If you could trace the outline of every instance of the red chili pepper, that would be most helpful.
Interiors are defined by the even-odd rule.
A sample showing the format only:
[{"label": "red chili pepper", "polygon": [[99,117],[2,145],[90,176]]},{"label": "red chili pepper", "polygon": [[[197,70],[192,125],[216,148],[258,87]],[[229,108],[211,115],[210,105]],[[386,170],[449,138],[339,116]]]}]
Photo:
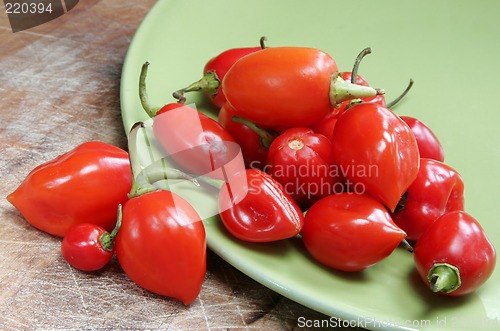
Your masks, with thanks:
[{"label": "red chili pepper", "polygon": [[201,90],[217,108],[221,108],[226,101],[223,91],[220,87],[223,79],[228,71],[236,61],[245,56],[265,48],[265,37],[262,37],[260,42],[261,46],[259,47],[246,47],[229,49],[210,59],[206,64],[203,71],[203,77],[198,81],[181,90],[174,92],[174,96],[182,102],[184,99],[184,93]]},{"label": "red chili pepper", "polygon": [[230,188],[228,184],[224,184],[219,193],[219,208],[222,221],[228,231],[238,239],[251,242],[270,242],[295,237],[300,231],[304,223],[303,214],[298,206],[277,181],[263,171],[255,169],[247,169],[244,174],[246,178],[246,187],[241,186],[235,190]]},{"label": "red chili pepper", "polygon": [[77,224],[73,226],[68,230],[61,243],[61,252],[66,261],[73,267],[83,271],[95,271],[101,269],[110,261],[114,254],[114,242],[121,223],[121,206],[120,204],[117,219],[117,224],[114,230],[110,233],[103,228],[94,224],[88,223]]},{"label": "red chili pepper", "polygon": [[[140,84],[139,93],[144,110],[154,119],[153,126],[153,131],[157,140],[171,159],[181,166],[187,172],[200,175],[208,174],[213,172],[237,158],[240,148],[232,136],[215,120],[200,112],[181,103],[172,103],[159,108],[154,108],[149,105],[145,82],[149,63],[146,62],[142,67],[140,78]],[[220,173],[216,172],[213,176],[220,177]]]},{"label": "red chili pepper", "polygon": [[405,232],[395,225],[385,207],[378,201],[367,194],[340,193],[331,195],[320,200],[310,207],[306,214],[302,231],[302,238],[306,248],[315,259],[326,266],[339,270],[351,272],[363,270],[379,262],[389,256],[405,238]]},{"label": "red chili pepper", "polygon": [[353,106],[340,116],[336,124],[333,136],[333,149],[336,161],[345,178],[361,187],[357,189],[372,194],[393,212],[401,198],[418,174],[419,164],[419,155],[417,143],[412,132],[406,123],[390,110],[376,103],[362,103]]},{"label": "red chili pepper", "polygon": [[192,206],[179,196],[169,191],[163,190],[156,190],[131,199],[124,205],[122,225],[117,237],[115,247],[118,260],[125,273],[137,284],[143,288],[152,292],[181,300],[185,305],[193,302],[200,292],[206,271],[206,254],[205,231],[200,218]]},{"label": "red chili pepper", "polygon": [[373,96],[384,92],[371,88],[348,83],[338,76],[338,68],[332,57],[326,53],[317,49],[302,47],[272,47],[247,55],[235,63],[227,73],[222,82],[222,87],[227,100],[235,110],[237,116],[245,118],[264,127],[280,127],[309,126],[319,121],[330,112],[333,106],[345,100],[361,97]]},{"label": "red chili pepper", "polygon": [[70,227],[76,224],[91,223],[102,227],[109,231],[113,229],[116,222],[118,204],[127,202],[127,193],[131,190],[132,180],[128,155],[125,151],[117,147],[101,142],[87,142],[58,157],[33,169],[16,190],[7,197],[8,201],[16,207],[30,224],[41,230],[56,236],[63,237]]},{"label": "red chili pepper", "polygon": [[[149,291],[181,300],[185,304],[189,304],[194,301],[200,292],[206,271],[206,236],[203,224],[197,212],[188,202],[178,195],[166,190],[160,190],[146,180],[149,174],[139,171],[141,167],[137,160],[135,151],[137,130],[143,124],[141,123],[132,128],[129,138],[131,161],[135,180],[133,188],[130,193],[130,198],[123,207],[123,214],[121,226],[116,238],[115,247],[118,260],[124,271],[136,284]],[[165,173],[163,179],[175,177],[169,173]],[[186,175],[178,178],[186,178]]]},{"label": "red chili pepper", "polygon": [[444,161],[444,151],[442,146],[439,140],[432,130],[418,119],[408,116],[401,116],[401,119],[406,122],[412,131],[415,136],[419,148],[420,156],[423,158],[427,158],[436,160],[442,162]]},{"label": "red chili pepper", "polygon": [[396,224],[402,228],[407,234],[407,239],[417,241],[430,225],[440,216],[448,212],[464,209],[464,183],[459,173],[451,167],[441,162],[430,159],[421,158],[418,175],[409,187],[398,207],[392,216]]},{"label": "red chili pepper", "polygon": [[320,134],[314,133],[312,129],[303,127],[297,127],[289,129],[274,139],[270,146],[265,169],[275,179],[283,186],[285,191],[289,194],[300,204],[308,204],[321,198],[336,192],[335,185],[341,181],[338,170],[337,172],[332,148],[332,144],[328,138]]},{"label": "red chili pepper", "polygon": [[417,270],[424,283],[434,292],[450,296],[461,296],[473,292],[485,283],[494,271],[496,260],[496,251],[480,224],[469,214],[463,211],[455,211],[444,214],[435,221],[419,239],[414,248],[414,258]]}]

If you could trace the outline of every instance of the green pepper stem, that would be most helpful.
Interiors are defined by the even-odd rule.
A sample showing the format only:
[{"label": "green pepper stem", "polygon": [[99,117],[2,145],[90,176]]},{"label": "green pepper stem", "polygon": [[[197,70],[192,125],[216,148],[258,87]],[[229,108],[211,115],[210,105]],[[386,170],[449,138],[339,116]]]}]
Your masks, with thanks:
[{"label": "green pepper stem", "polygon": [[226,182],[223,180],[217,179],[207,176],[199,176],[197,179],[200,181],[205,183],[217,189],[221,189],[225,184]]},{"label": "green pepper stem", "polygon": [[195,185],[200,186],[197,180],[193,177],[177,169],[166,166],[164,158],[161,159],[161,165],[154,163],[144,169],[138,159],[137,141],[138,131],[146,126],[143,122],[137,122],[131,128],[128,140],[128,146],[131,169],[133,177],[132,188],[128,195],[129,199],[135,197],[160,189],[153,183],[167,179],[185,179],[190,181]]},{"label": "green pepper stem", "polygon": [[381,94],[385,94],[385,91],[382,89],[377,89],[372,87],[359,85],[348,82],[343,79],[338,75],[334,75],[331,80],[330,87],[330,101],[331,105],[335,105],[347,100],[350,100],[359,98],[372,97]]},{"label": "green pepper stem", "polygon": [[412,253],[414,252],[414,249],[409,242],[405,239],[404,238],[400,244],[401,246],[409,252]]},{"label": "green pepper stem", "polygon": [[118,206],[117,219],[115,227],[111,233],[106,232],[101,235],[100,239],[100,243],[102,248],[107,251],[112,251],[114,246],[115,239],[121,227],[122,221],[122,206],[120,203]]},{"label": "green pepper stem", "polygon": [[211,95],[215,95],[217,93],[221,83],[219,79],[214,71],[207,71],[201,79],[197,81],[182,89],[173,92],[173,97],[177,99],[181,103],[185,103],[186,99],[184,95],[187,92],[200,91],[200,90]]},{"label": "green pepper stem", "polygon": [[430,288],[433,292],[439,292],[448,293],[452,292],[458,288],[461,284],[460,272],[457,267],[446,263],[436,263],[429,271],[427,277],[429,282]]},{"label": "green pepper stem", "polygon": [[386,105],[387,108],[391,108],[397,104],[397,103],[403,99],[410,90],[413,85],[414,82],[413,79],[410,79],[410,81],[403,93],[395,99]]},{"label": "green pepper stem", "polygon": [[145,62],[142,66],[140,74],[139,83],[139,95],[141,103],[142,106],[146,113],[152,118],[154,118],[156,114],[160,109],[160,107],[155,107],[151,106],[147,92],[146,87],[146,80],[149,63],[150,62]]},{"label": "green pepper stem", "polygon": [[260,39],[260,45],[261,49],[263,49],[267,48],[267,47],[265,43],[267,41],[267,37],[266,36],[262,36]]},{"label": "green pepper stem", "polygon": [[351,82],[352,84],[356,84],[359,67],[360,64],[362,60],[366,55],[371,54],[371,48],[369,47],[367,47],[360,52],[355,60],[352,71],[351,72]]},{"label": "green pepper stem", "polygon": [[146,126],[142,122],[136,122],[132,127],[129,134],[128,143],[129,157],[133,180],[131,190],[128,194],[129,198],[135,197],[149,192],[157,190],[157,188],[152,185],[145,180],[144,176],[141,175],[143,168],[138,158],[137,141],[138,131]]},{"label": "green pepper stem", "polygon": [[194,185],[199,186],[200,185],[197,179],[190,175],[185,173],[180,170],[174,168],[166,167],[164,164],[163,167],[153,166],[146,167],[141,173],[141,177],[145,178],[145,182],[153,184],[159,181],[167,179],[183,179],[191,181]]},{"label": "green pepper stem", "polygon": [[263,129],[254,123],[253,122],[241,117],[236,116],[232,116],[234,117],[231,117],[231,121],[239,123],[246,126],[256,133],[257,134],[258,134],[261,139],[261,145],[267,150],[270,146],[272,142],[275,138],[275,135]]}]

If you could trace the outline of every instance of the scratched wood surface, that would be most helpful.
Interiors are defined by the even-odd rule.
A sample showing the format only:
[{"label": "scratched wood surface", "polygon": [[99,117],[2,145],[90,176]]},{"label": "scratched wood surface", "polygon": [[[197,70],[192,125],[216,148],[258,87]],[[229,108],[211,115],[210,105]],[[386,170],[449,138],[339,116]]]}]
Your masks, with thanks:
[{"label": "scratched wood surface", "polygon": [[208,272],[199,298],[188,308],[177,301],[155,295],[141,289],[126,277],[115,258],[104,270],[93,273],[83,273],[71,268],[60,255],[60,240],[32,228],[5,199],[35,166],[71,149],[84,141],[99,140],[125,148],[126,142],[121,121],[119,103],[119,86],[122,63],[133,34],[155,0],[87,0],[81,2],[70,12],[52,21],[25,31],[13,33],[3,6],[0,15],[0,98],[2,104],[0,114],[0,196],[0,330],[80,330],[84,329],[107,330],[115,329],[204,330],[232,329],[289,330],[308,329],[299,327],[299,317],[309,320],[324,320],[328,317],[302,306],[279,295],[252,280],[212,253],[208,253]]}]

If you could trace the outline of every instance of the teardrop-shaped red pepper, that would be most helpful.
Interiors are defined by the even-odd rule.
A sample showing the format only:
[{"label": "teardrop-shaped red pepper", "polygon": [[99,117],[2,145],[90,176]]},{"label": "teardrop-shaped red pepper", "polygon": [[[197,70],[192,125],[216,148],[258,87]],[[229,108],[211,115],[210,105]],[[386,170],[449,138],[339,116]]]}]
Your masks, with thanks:
[{"label": "teardrop-shaped red pepper", "polygon": [[[115,250],[119,262],[125,272],[136,284],[149,291],[181,300],[185,304],[190,304],[196,299],[201,289],[206,271],[206,236],[204,226],[196,210],[182,197],[170,191],[159,189],[155,186],[153,180],[192,178],[182,172],[161,166],[160,169],[155,169],[156,163],[143,169],[137,158],[136,143],[138,129],[144,124],[138,123],[132,128],[129,138],[129,147],[131,158],[132,171],[134,175],[134,184],[130,193],[130,198],[123,207],[121,225],[115,241]],[[148,173],[153,174],[164,172],[162,177],[149,176]]]},{"label": "teardrop-shaped red pepper", "polygon": [[368,194],[341,193],[328,196],[318,201],[307,211],[302,232],[302,238],[306,248],[315,259],[326,266],[343,271],[352,272],[363,270],[381,261],[391,254],[405,238],[405,233],[392,220],[384,205]]},{"label": "teardrop-shaped red pepper", "polygon": [[338,68],[336,63],[330,55],[318,49],[303,47],[271,47],[245,56],[235,63],[227,73],[222,82],[222,88],[227,100],[235,110],[237,116],[245,118],[264,127],[283,127],[306,126],[312,125],[326,116],[333,106],[345,100],[378,95],[385,92],[368,87],[348,83],[338,76]]},{"label": "teardrop-shaped red pepper", "polygon": [[412,132],[406,123],[398,116],[387,108],[375,103],[360,103],[351,107],[338,118],[333,135],[333,147],[335,158],[340,170],[345,178],[358,185],[358,193],[360,190],[375,196],[393,212],[404,193],[417,176],[419,166],[419,154],[417,142]]},{"label": "teardrop-shaped red pepper", "polygon": [[32,170],[16,190],[7,197],[8,201],[16,207],[30,224],[41,230],[56,236],[63,236],[73,224],[90,223],[100,226],[110,231],[114,228],[117,216],[117,206],[127,201],[127,195],[132,185],[132,176],[130,168],[128,153],[117,147],[103,142],[93,141],[83,143],[72,150],[50,161],[40,165]]},{"label": "teardrop-shaped red pepper", "polygon": [[118,260],[126,274],[137,284],[143,288],[155,293],[179,299],[185,304],[190,304],[197,298],[203,282],[206,270],[206,237],[203,224],[194,208],[182,198],[174,193],[164,190],[155,190],[130,199],[123,207],[123,216],[121,228],[116,238],[115,248]]}]

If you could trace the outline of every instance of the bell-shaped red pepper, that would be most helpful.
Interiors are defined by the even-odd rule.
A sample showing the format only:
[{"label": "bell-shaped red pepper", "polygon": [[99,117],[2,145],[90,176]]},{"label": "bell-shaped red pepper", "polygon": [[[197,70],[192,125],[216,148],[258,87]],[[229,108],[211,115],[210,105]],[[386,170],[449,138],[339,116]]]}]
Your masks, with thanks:
[{"label": "bell-shaped red pepper", "polygon": [[93,141],[83,143],[72,150],[46,163],[40,165],[32,170],[18,188],[7,197],[8,201],[17,208],[28,222],[35,227],[53,235],[63,237],[68,229],[75,224],[84,223],[91,223],[101,226],[110,232],[114,227],[117,216],[117,206],[127,201],[127,197],[132,185],[132,177],[129,160],[128,153],[118,147],[102,142]]},{"label": "bell-shaped red pepper", "polygon": [[160,189],[155,185],[157,181],[171,179],[187,179],[197,184],[195,179],[175,169],[168,168],[161,165],[156,169],[157,163],[144,168],[138,159],[137,144],[137,131],[145,125],[139,122],[133,126],[129,136],[129,151],[134,183],[129,195],[129,199],[123,207],[123,212],[120,229],[116,238],[116,256],[121,266],[128,277],[141,287],[152,292],[180,300],[187,305],[193,302],[197,298],[202,286],[206,271],[206,234],[201,218],[192,205],[175,193],[164,189]]},{"label": "bell-shaped red pepper", "polygon": [[400,204],[392,216],[396,224],[402,228],[407,234],[407,239],[416,241],[436,219],[447,212],[464,210],[464,183],[459,173],[451,167],[441,162],[431,159],[421,158],[419,171],[417,177],[410,186],[400,202]]}]

